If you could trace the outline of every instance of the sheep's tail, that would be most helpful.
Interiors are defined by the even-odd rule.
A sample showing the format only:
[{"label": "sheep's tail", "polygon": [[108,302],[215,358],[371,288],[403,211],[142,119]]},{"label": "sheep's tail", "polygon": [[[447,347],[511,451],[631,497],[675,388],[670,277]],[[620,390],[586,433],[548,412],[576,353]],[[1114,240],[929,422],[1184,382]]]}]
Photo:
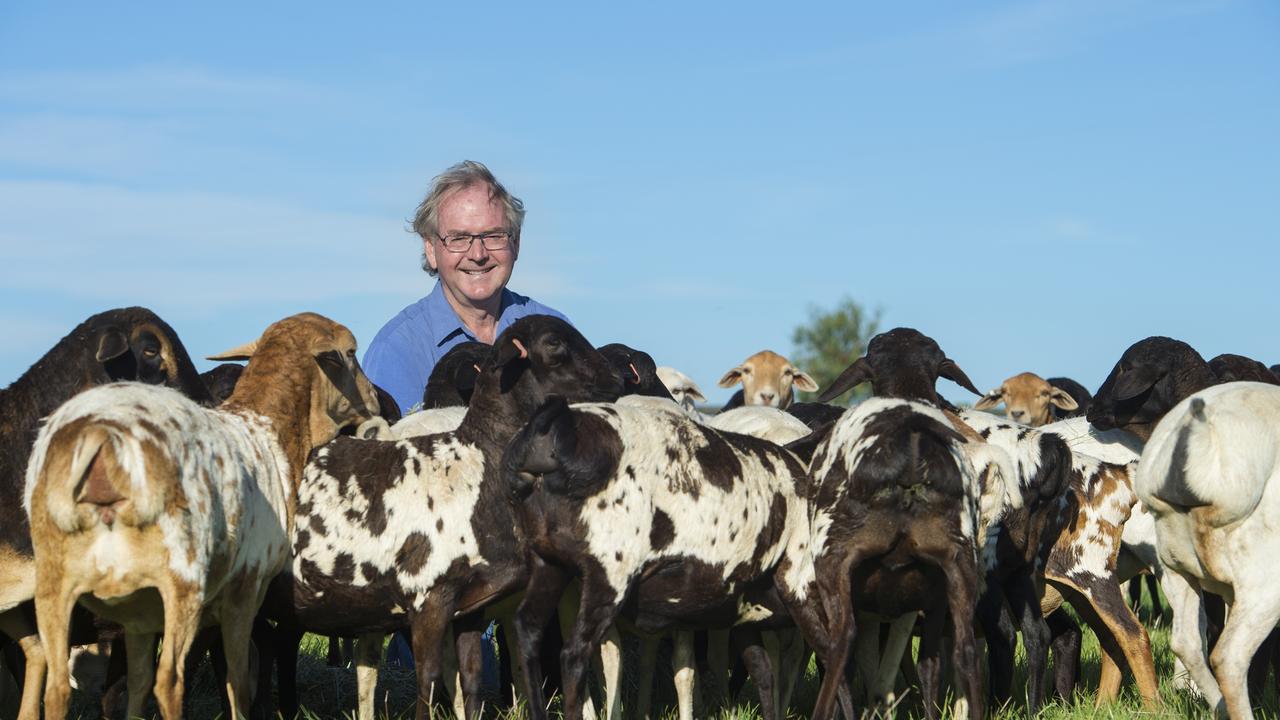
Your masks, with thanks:
[{"label": "sheep's tail", "polygon": [[83,531],[100,524],[109,528],[118,525],[137,527],[152,523],[159,517],[168,500],[167,483],[155,481],[162,468],[151,467],[167,455],[155,448],[144,448],[144,441],[116,424],[90,422],[64,424],[46,435],[43,431],[37,442],[28,471],[28,509],[34,524],[37,513],[43,511],[58,529],[66,533]]},{"label": "sheep's tail", "polygon": [[[1159,474],[1152,496],[1178,509],[1213,508],[1201,514],[1201,519],[1215,526],[1225,525],[1247,517],[1258,504],[1275,463],[1275,451],[1266,437],[1270,434],[1254,414],[1237,411],[1224,404],[1207,407],[1204,398],[1193,397],[1177,421],[1172,447],[1167,456],[1167,464]],[[1233,438],[1230,448],[1224,447],[1223,438]],[[1257,438],[1258,442],[1239,442],[1247,438]]]}]

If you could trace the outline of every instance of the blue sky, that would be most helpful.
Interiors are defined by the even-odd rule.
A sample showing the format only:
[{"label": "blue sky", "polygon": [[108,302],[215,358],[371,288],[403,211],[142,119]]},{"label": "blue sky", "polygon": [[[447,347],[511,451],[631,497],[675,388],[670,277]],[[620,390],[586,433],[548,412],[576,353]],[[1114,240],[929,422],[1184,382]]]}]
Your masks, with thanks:
[{"label": "blue sky", "polygon": [[[353,12],[350,5],[3,4],[0,8],[0,359],[0,384],[11,382],[82,318],[112,306],[146,304],[172,324],[195,357],[241,344],[283,315],[314,309],[349,325],[363,346],[396,311],[428,292],[432,281],[418,268],[419,241],[403,228],[434,174],[464,157],[486,162],[529,209],[512,288],[565,311],[594,343],[627,342],[692,375],[713,400],[728,397],[714,382],[741,359],[764,347],[788,354],[792,327],[845,296],[884,310],[884,326],[911,325],[933,336],[983,389],[1021,371],[1070,376],[1095,389],[1126,346],[1150,334],[1186,339],[1207,357],[1228,351],[1280,363],[1280,6],[1263,2],[1148,0],[1043,0],[1023,3],[723,4],[650,3],[627,8],[562,4],[378,5]],[[943,382],[943,393],[960,400],[965,393]]]}]

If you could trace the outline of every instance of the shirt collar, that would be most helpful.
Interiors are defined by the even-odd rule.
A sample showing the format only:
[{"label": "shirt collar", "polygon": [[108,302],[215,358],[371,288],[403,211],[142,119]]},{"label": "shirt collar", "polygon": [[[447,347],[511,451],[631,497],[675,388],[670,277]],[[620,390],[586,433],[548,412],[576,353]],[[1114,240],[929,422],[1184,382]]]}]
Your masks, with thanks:
[{"label": "shirt collar", "polygon": [[[426,314],[431,328],[435,329],[435,347],[441,347],[460,334],[470,341],[477,340],[466,327],[447,300],[441,283],[438,279],[436,285],[426,299]],[[504,287],[499,312],[499,332],[502,328],[501,318],[513,299],[510,291]]]}]

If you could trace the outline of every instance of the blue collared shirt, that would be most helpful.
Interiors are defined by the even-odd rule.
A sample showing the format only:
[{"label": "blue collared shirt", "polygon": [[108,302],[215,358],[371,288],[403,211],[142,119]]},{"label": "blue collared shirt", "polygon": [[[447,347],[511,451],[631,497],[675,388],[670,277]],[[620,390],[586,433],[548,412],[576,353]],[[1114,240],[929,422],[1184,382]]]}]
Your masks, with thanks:
[{"label": "blue collared shirt", "polygon": [[[391,394],[404,413],[421,404],[429,375],[437,362],[450,348],[462,342],[476,340],[447,301],[439,281],[430,294],[404,309],[382,327],[366,350],[362,364],[368,378]],[[497,326],[498,335],[519,318],[534,314],[548,314],[567,320],[562,313],[504,288]]]}]

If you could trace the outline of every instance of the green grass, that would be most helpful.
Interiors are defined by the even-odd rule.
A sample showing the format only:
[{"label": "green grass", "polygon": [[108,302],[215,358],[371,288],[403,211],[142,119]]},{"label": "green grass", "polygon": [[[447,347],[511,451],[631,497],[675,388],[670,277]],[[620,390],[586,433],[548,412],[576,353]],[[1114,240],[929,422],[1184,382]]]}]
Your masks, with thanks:
[{"label": "green grass", "polygon": [[[1172,687],[1173,660],[1167,627],[1149,627],[1164,707],[1156,712],[1144,708],[1131,681],[1127,677],[1118,701],[1097,708],[1094,700],[1099,675],[1100,651],[1096,638],[1086,630],[1082,655],[1081,681],[1075,698],[1068,702],[1057,700],[1049,703],[1038,717],[1048,720],[1111,720],[1160,717],[1207,718],[1212,716],[1199,699]],[[329,668],[325,663],[327,640],[317,636],[306,636],[300,656],[298,678],[300,700],[306,708],[302,716],[308,720],[324,720],[355,717],[356,683],[352,668]],[[399,667],[383,667],[380,672],[378,691],[378,715],[393,720],[413,717],[415,693],[414,674]],[[212,669],[205,662],[188,685],[188,717],[198,720],[214,720],[221,716]],[[696,706],[695,717],[719,720],[754,720],[760,717],[755,704],[755,690],[749,683],[731,707],[710,712]],[[817,694],[816,670],[811,665],[795,694],[788,718],[805,718]],[[665,708],[660,718],[676,718],[669,671],[655,673],[660,683],[654,699],[655,705]],[[1255,706],[1262,706],[1258,718],[1278,719],[1279,702],[1274,681],[1270,682],[1263,698],[1254,698]],[[906,690],[896,710],[897,718],[923,718],[915,689]],[[1026,718],[1025,707],[1020,699],[1005,708],[988,709],[988,717],[1003,720]],[[94,698],[75,692],[72,717],[95,718]],[[528,716],[523,705],[506,712],[495,712],[490,704],[484,716],[501,720],[522,720]],[[624,689],[624,703],[635,702],[634,666],[624,668],[624,686],[629,679],[633,686]],[[1025,667],[1020,654],[1014,688],[1025,688]],[[453,717],[449,711],[438,711],[434,716],[442,720]],[[553,699],[552,714],[558,714],[558,699]]]}]

